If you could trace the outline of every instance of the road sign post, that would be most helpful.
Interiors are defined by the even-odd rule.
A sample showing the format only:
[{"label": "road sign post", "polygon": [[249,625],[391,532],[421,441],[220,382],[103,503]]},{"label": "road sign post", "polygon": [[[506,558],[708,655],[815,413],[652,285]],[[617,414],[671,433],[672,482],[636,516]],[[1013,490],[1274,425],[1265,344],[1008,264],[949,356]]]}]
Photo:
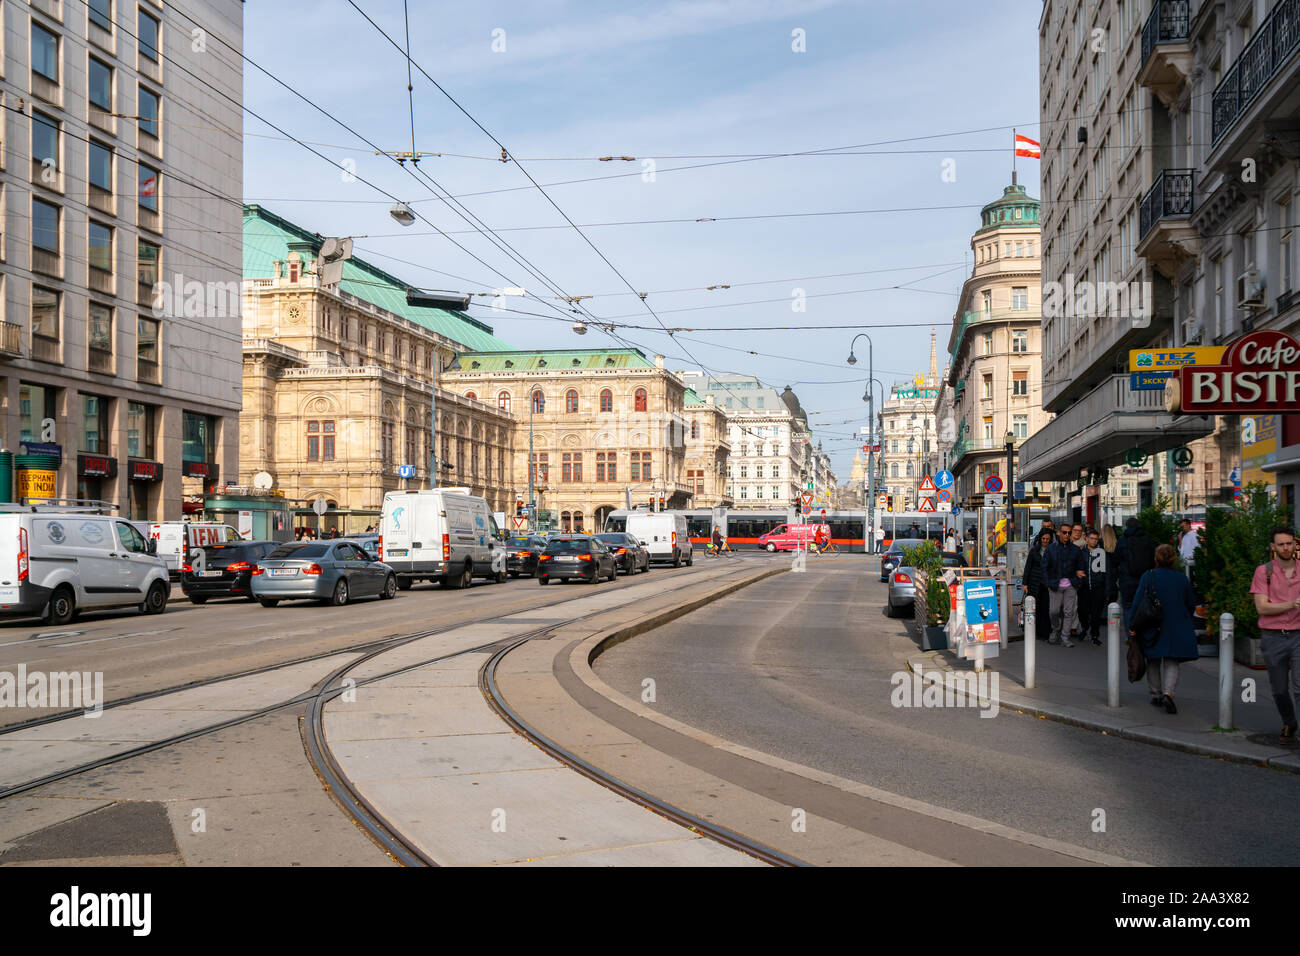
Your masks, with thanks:
[{"label": "road sign post", "polygon": [[312,508],[317,517],[317,539],[323,538],[322,517],[328,509],[328,502],[322,498],[317,498],[313,503]]}]

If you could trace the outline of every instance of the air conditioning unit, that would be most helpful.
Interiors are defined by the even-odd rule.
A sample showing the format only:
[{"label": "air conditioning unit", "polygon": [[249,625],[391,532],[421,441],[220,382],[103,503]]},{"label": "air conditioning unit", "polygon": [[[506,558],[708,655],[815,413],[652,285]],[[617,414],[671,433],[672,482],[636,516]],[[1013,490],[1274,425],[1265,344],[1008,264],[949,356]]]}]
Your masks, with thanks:
[{"label": "air conditioning unit", "polygon": [[1202,340],[1203,330],[1200,320],[1195,315],[1189,315],[1184,319],[1183,326],[1183,338],[1184,344],[1198,343]]},{"label": "air conditioning unit", "polygon": [[1257,270],[1251,267],[1237,277],[1237,303],[1239,307],[1248,308],[1264,307],[1264,284]]}]

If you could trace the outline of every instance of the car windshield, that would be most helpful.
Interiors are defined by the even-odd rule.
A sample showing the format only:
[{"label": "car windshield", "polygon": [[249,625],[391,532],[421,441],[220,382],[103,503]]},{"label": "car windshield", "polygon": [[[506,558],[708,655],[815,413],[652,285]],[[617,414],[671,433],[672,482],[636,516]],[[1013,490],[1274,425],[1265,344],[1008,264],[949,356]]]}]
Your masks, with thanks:
[{"label": "car windshield", "polygon": [[329,552],[331,545],[323,543],[311,544],[297,544],[292,543],[281,545],[267,556],[270,560],[287,559],[292,560],[296,559],[319,558],[325,556]]},{"label": "car windshield", "polygon": [[508,539],[507,543],[510,547],[523,548],[530,547],[531,541],[528,537],[515,536]]},{"label": "car windshield", "polygon": [[202,547],[205,557],[226,560],[245,560],[259,555],[264,547],[260,544],[221,545],[206,545]]},{"label": "car windshield", "polygon": [[922,542],[918,539],[902,539],[892,543],[889,549],[889,553],[897,556],[902,554],[904,549],[919,546]]},{"label": "car windshield", "polygon": [[585,539],[557,539],[549,542],[547,550],[554,554],[565,554],[586,553],[590,551],[590,543]]}]

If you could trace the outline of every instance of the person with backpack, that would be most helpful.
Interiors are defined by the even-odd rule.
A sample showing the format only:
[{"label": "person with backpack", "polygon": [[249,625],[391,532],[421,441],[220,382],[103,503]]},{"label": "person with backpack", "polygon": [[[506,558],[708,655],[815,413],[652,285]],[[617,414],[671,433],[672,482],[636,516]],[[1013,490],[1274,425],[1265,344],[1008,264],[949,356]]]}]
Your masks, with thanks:
[{"label": "person with backpack", "polygon": [[1083,619],[1083,626],[1093,645],[1102,645],[1099,635],[1100,628],[1107,623],[1107,606],[1114,598],[1116,587],[1112,566],[1111,556],[1101,545],[1099,532],[1094,528],[1089,528],[1086,537],[1086,557],[1088,573],[1081,603],[1087,606],[1087,616]]},{"label": "person with backpack", "polygon": [[1035,598],[1035,638],[1040,641],[1046,641],[1050,635],[1050,593],[1046,583],[1045,562],[1047,550],[1053,542],[1053,531],[1045,529],[1040,531],[1034,544],[1030,547],[1026,560],[1022,580],[1024,594]]},{"label": "person with backpack", "polygon": [[1130,517],[1126,523],[1124,532],[1117,544],[1115,555],[1115,566],[1118,592],[1123,606],[1126,610],[1132,606],[1139,581],[1145,573],[1155,567],[1155,544],[1145,531],[1136,517]]},{"label": "person with backpack", "polygon": [[[1171,544],[1161,544],[1154,550],[1154,567],[1142,575],[1134,589],[1134,598],[1127,609],[1126,620],[1129,634],[1137,638],[1147,661],[1146,673],[1153,706],[1163,706],[1168,714],[1178,713],[1173,697],[1178,681],[1181,662],[1199,658],[1193,619],[1196,607],[1196,600],[1186,575],[1174,569],[1178,553]],[[1144,619],[1147,611],[1154,611],[1153,617]]]},{"label": "person with backpack", "polygon": [[1072,647],[1071,633],[1078,628],[1077,608],[1079,591],[1086,576],[1086,566],[1083,551],[1074,545],[1071,539],[1071,525],[1062,525],[1058,532],[1058,539],[1049,546],[1045,559],[1046,582],[1049,590],[1051,627],[1048,643]]},{"label": "person with backpack", "polygon": [[1255,570],[1250,591],[1254,598],[1261,635],[1260,650],[1265,659],[1274,700],[1283,723],[1279,741],[1288,745],[1296,743],[1297,723],[1295,700],[1300,700],[1300,564],[1297,560],[1295,528],[1275,527],[1270,536],[1271,560]]}]

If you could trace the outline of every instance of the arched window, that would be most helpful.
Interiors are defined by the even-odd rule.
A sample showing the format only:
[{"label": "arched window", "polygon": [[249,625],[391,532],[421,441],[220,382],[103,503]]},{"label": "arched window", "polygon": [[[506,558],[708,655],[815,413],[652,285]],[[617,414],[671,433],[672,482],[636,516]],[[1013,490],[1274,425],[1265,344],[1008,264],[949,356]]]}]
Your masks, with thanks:
[{"label": "arched window", "polygon": [[892,463],[890,467],[890,478],[899,478],[899,469],[897,463]]},{"label": "arched window", "polygon": [[603,413],[613,411],[613,397],[611,389],[605,389],[601,391],[599,399],[600,405],[600,411]]},{"label": "arched window", "polygon": [[545,410],[545,400],[544,393],[540,390],[536,390],[532,392],[532,409],[534,413],[543,413]]},{"label": "arched window", "polygon": [[501,391],[498,395],[497,400],[498,408],[508,413],[511,411],[511,395],[509,391]]},{"label": "arched window", "polygon": [[570,512],[565,511],[561,513],[561,531],[568,532],[572,531],[572,516]]},{"label": "arched window", "polygon": [[647,411],[647,391],[643,388],[637,388],[634,394],[634,411],[641,412]]},{"label": "arched window", "polygon": [[477,396],[475,392],[469,390],[465,395],[466,398],[472,400],[477,400]]},{"label": "arched window", "polygon": [[692,419],[690,429],[690,436],[693,440],[699,438],[699,427],[697,419]]},{"label": "arched window", "polygon": [[573,530],[576,532],[580,532],[584,530],[584,516],[582,512],[578,511],[573,513]]},{"label": "arched window", "polygon": [[915,468],[914,463],[909,461],[907,464],[907,477],[915,477]]},{"label": "arched window", "polygon": [[577,413],[578,409],[578,393],[575,389],[571,389],[566,392],[565,400],[566,408],[566,413]]}]

